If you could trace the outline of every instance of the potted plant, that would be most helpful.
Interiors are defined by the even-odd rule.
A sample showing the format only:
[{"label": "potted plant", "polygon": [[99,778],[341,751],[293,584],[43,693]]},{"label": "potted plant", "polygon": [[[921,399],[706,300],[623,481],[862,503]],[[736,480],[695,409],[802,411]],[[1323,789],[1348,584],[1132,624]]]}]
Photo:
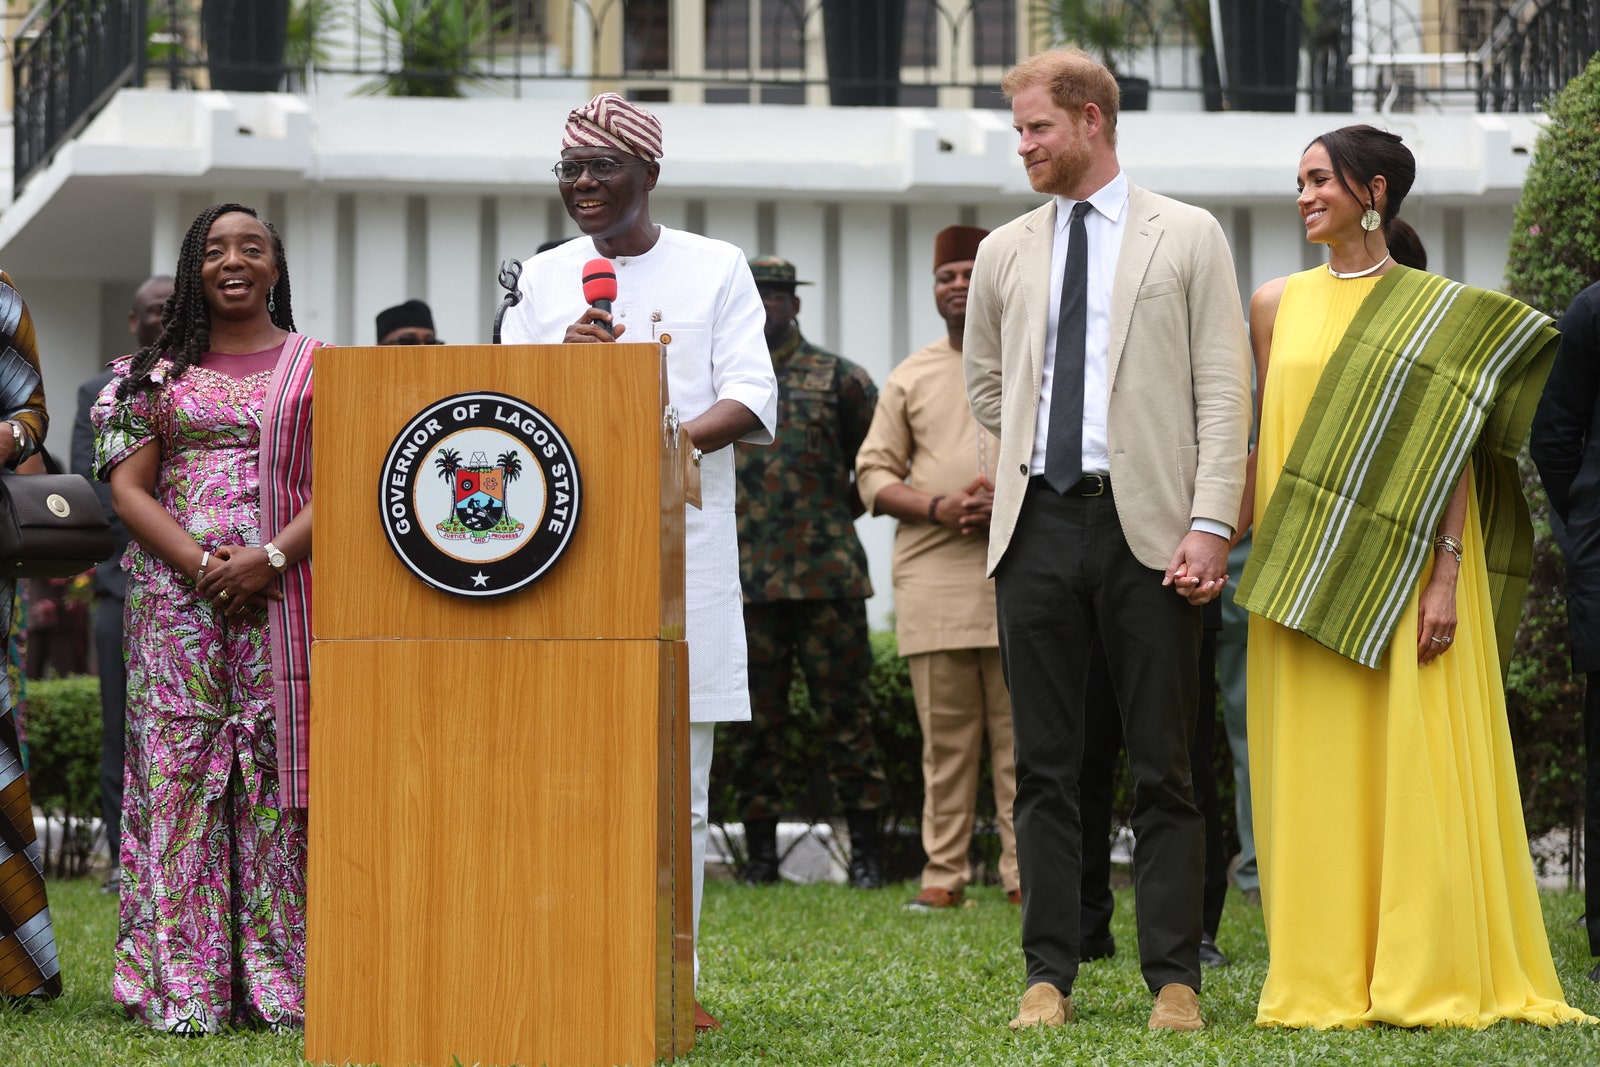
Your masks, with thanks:
[{"label": "potted plant", "polygon": [[211,88],[219,90],[269,92],[279,88],[285,73],[285,49],[290,0],[203,0],[201,7],[201,24]]},{"label": "potted plant", "polygon": [[462,97],[462,86],[482,79],[477,51],[488,39],[492,29],[490,5],[459,0],[370,0],[371,10],[379,25],[378,33],[387,52],[388,45],[398,43],[400,67],[361,90],[370,95],[425,97]]},{"label": "potted plant", "polygon": [[344,23],[344,12],[339,0],[292,0],[287,26],[285,57],[290,91],[303,91],[308,88],[315,68],[329,61],[330,55],[326,41],[328,35],[341,29]]},{"label": "potted plant", "polygon": [[1146,78],[1123,75],[1118,68],[1118,59],[1128,59],[1137,48],[1151,40],[1150,16],[1143,0],[1035,0],[1033,15],[1053,46],[1076,45],[1098,58],[1117,79],[1121,92],[1121,110],[1144,110],[1148,108],[1150,82]]},{"label": "potted plant", "polygon": [[1209,0],[1179,0],[1179,9],[1192,34],[1198,52],[1204,107],[1207,112],[1216,112],[1224,109],[1223,95],[1218,62],[1212,33]]},{"label": "potted plant", "polygon": [[1298,65],[1304,30],[1304,8],[1301,0],[1222,0],[1219,5],[1228,87],[1228,110],[1291,112],[1296,111]]},{"label": "potted plant", "polygon": [[824,40],[832,106],[894,106],[898,104],[906,0],[822,0]]}]

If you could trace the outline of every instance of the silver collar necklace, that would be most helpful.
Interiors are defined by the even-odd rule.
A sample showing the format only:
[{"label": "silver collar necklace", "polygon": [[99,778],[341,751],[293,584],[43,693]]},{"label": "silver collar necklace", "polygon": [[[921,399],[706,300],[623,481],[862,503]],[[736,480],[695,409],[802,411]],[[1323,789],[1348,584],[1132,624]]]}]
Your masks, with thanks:
[{"label": "silver collar necklace", "polygon": [[1346,273],[1336,271],[1329,262],[1327,266],[1328,272],[1334,277],[1342,280],[1355,279],[1371,275],[1384,266],[1391,259],[1390,255],[1386,254],[1383,258],[1373,265],[1363,270]]}]

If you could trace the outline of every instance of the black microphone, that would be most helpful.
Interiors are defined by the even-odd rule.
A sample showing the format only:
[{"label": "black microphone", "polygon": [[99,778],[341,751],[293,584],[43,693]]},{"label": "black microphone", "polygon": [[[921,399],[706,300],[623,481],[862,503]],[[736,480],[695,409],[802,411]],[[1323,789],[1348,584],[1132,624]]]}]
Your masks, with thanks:
[{"label": "black microphone", "polygon": [[503,318],[508,310],[520,302],[521,296],[519,285],[520,277],[523,268],[520,261],[514,259],[502,262],[498,275],[498,282],[507,291],[494,317],[492,335],[492,343],[498,345],[502,343],[501,336]]},{"label": "black microphone", "polygon": [[[609,313],[617,294],[617,282],[614,265],[608,260],[603,258],[595,258],[584,265],[582,282],[584,298],[592,308]],[[602,322],[595,322],[599,326],[614,338],[615,334],[614,328]]]}]

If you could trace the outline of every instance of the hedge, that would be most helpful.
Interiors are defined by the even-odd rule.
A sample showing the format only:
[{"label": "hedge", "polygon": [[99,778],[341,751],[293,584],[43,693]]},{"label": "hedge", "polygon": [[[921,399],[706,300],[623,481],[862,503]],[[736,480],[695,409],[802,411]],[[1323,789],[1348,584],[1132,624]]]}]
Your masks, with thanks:
[{"label": "hedge", "polygon": [[[905,661],[900,657],[893,631],[872,633],[873,667],[870,683],[874,701],[871,713],[877,747],[888,784],[889,801],[879,812],[885,852],[885,871],[891,879],[917,878],[926,859],[919,840],[923,795],[921,760],[922,740]],[[795,819],[813,824],[841,814],[834,805],[827,773],[827,760],[815,713],[811,708],[798,664],[790,694],[790,719],[785,728],[784,749],[791,754],[780,785],[786,811]],[[972,851],[975,882],[998,884],[999,845],[990,768],[985,754],[976,800],[977,816]],[[1230,855],[1237,850],[1231,753],[1222,732],[1220,702],[1213,718],[1216,740],[1214,751],[1221,820]],[[725,756],[713,761],[710,819],[718,826],[741,819],[740,807],[727,780]],[[1133,802],[1133,790],[1125,759],[1120,759],[1114,784],[1113,815],[1115,824],[1127,824]],[[737,848],[732,851],[736,873],[742,873],[745,855]],[[726,729],[751,729],[748,724],[732,723]]]},{"label": "hedge", "polygon": [[25,719],[29,758],[29,780],[33,803],[42,810],[48,823],[45,845],[46,873],[60,878],[87,875],[90,856],[98,834],[92,822],[100,817],[99,775],[102,729],[98,678],[86,674],[28,682]]},{"label": "hedge", "polygon": [[[1578,836],[1583,823],[1585,758],[1582,725],[1583,681],[1570,672],[1563,564],[1550,530],[1547,500],[1525,451],[1519,463],[1535,526],[1535,561],[1507,682],[1507,705],[1528,832],[1535,838],[1561,828],[1568,832],[1569,879],[1576,880]],[[1509,239],[1505,291],[1552,316],[1559,316],[1579,291],[1600,277],[1600,135],[1600,58],[1598,54],[1546,107],[1547,122],[1536,143]]]}]

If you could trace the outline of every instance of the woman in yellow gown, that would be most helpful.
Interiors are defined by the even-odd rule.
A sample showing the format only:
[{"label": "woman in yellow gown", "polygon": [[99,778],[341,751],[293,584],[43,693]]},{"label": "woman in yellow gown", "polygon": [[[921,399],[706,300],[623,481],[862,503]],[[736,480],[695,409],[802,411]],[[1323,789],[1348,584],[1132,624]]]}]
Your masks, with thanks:
[{"label": "woman in yellow gown", "polygon": [[[1552,963],[1527,843],[1507,722],[1484,535],[1472,469],[1456,463],[1423,530],[1415,566],[1398,586],[1386,644],[1371,666],[1310,623],[1288,626],[1253,613],[1249,633],[1249,745],[1261,890],[1271,960],[1256,1019],[1259,1026],[1352,1027],[1373,1024],[1482,1027],[1505,1018],[1549,1025],[1588,1018],[1566,1004]],[[1330,245],[1329,265],[1266,284],[1253,298],[1250,316],[1261,394],[1259,442],[1240,526],[1257,523],[1257,550],[1288,461],[1297,478],[1303,454],[1295,445],[1330,362],[1347,358],[1353,324],[1395,266],[1383,233],[1413,182],[1414,164],[1398,137],[1367,127],[1349,127],[1313,141],[1301,161],[1299,206],[1309,241]],[[1254,611],[1293,581],[1292,569],[1253,560],[1239,596]],[[1298,555],[1340,554],[1344,549],[1317,533]],[[1356,447],[1351,466],[1363,471],[1371,451]],[[1357,421],[1334,402],[1328,421]],[[1401,452],[1393,467],[1427,464]],[[1396,277],[1378,297],[1387,298],[1403,278]]]}]

